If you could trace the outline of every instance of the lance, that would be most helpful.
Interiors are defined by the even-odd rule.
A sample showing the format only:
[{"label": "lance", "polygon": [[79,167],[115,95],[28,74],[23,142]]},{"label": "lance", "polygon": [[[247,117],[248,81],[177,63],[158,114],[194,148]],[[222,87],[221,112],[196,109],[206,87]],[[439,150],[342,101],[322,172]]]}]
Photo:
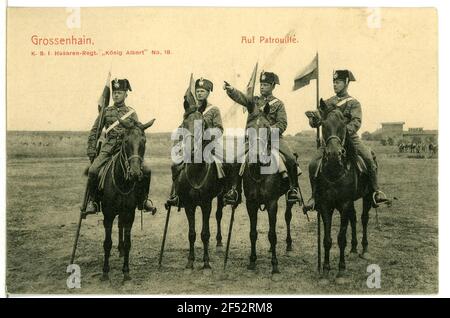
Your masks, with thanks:
[{"label": "lance", "polygon": [[[98,108],[99,112],[97,129],[95,134],[96,154],[97,156],[100,151],[101,145],[100,136],[102,131],[104,120],[104,113],[106,108],[109,104],[110,98],[110,86],[111,70],[109,70],[107,77],[106,83],[103,90],[98,102]],[[87,182],[85,189],[82,205],[80,208],[80,213],[74,243],[71,257],[70,264],[73,264],[75,257],[81,227],[82,219],[86,219],[86,214],[85,212],[88,200],[89,200],[89,193],[88,184]]]}]

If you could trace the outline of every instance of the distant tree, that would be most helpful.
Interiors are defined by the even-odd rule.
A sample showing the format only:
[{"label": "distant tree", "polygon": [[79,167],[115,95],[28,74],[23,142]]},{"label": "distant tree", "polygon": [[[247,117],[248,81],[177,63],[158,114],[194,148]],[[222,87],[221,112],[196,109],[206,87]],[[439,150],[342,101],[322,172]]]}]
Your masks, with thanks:
[{"label": "distant tree", "polygon": [[366,131],[362,133],[361,138],[364,140],[368,140],[368,141],[372,140],[372,134],[370,132]]},{"label": "distant tree", "polygon": [[387,140],[383,138],[383,139],[380,140],[380,142],[382,146],[386,146],[387,144]]}]

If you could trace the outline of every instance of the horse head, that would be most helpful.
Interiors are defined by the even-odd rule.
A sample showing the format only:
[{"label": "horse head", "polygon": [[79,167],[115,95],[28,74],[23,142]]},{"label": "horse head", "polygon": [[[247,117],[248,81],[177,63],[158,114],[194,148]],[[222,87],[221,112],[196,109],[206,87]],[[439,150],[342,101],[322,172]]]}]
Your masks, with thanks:
[{"label": "horse head", "polygon": [[146,139],[145,132],[146,129],[153,125],[155,119],[153,119],[146,124],[142,124],[133,120],[129,121],[119,119],[120,124],[126,129],[122,143],[122,149],[124,157],[125,164],[128,169],[129,175],[132,180],[142,180],[143,174],[142,167],[145,150]]},{"label": "horse head", "polygon": [[322,132],[325,143],[323,158],[325,163],[327,163],[341,167],[343,167],[344,163],[343,160],[346,156],[346,147],[345,149],[347,131],[344,116],[340,110],[335,109],[329,112],[323,120],[322,118]]}]

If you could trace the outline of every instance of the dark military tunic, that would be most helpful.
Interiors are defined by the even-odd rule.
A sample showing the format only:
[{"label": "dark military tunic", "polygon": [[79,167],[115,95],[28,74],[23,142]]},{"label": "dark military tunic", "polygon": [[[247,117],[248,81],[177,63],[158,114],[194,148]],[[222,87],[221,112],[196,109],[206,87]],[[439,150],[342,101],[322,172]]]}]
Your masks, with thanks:
[{"label": "dark military tunic", "polygon": [[[116,127],[109,131],[104,142],[103,143],[100,152],[111,154],[115,152],[121,144],[124,133],[125,128],[121,125],[117,125]],[[99,129],[106,128],[106,129],[120,118],[129,112],[132,108],[127,106],[123,103],[119,105],[114,105],[110,106],[105,109],[104,120],[104,126]],[[88,142],[87,155],[92,156],[96,154],[96,148],[95,139],[97,130],[99,123],[100,116],[98,116],[91,130],[89,135]],[[127,121],[133,120],[138,121],[137,115],[135,112],[125,119]]]},{"label": "dark military tunic", "polygon": [[[344,116],[349,138],[352,143],[355,150],[364,160],[370,170],[374,171],[377,169],[370,149],[362,143],[357,133],[361,126],[362,120],[362,115],[361,104],[354,98],[347,94],[340,96],[336,95],[326,100],[325,103],[327,107],[326,112],[330,111],[335,108],[340,110]],[[324,150],[320,149],[315,155],[313,159],[318,161],[322,156]],[[322,145],[323,147],[327,145]]]},{"label": "dark military tunic", "polygon": [[[99,154],[95,159],[89,169],[89,175],[93,176],[97,176],[100,169],[120,147],[124,136],[125,128],[119,124],[108,132],[106,135]],[[102,130],[104,126],[107,129],[120,118],[121,118],[126,114],[133,109],[123,104],[108,106],[105,110],[103,127],[98,127]],[[96,152],[95,136],[99,123],[100,116],[98,116],[91,130],[88,140],[88,145],[87,152],[88,156],[95,156]],[[137,114],[134,112],[124,120],[126,121],[138,121]]]},{"label": "dark military tunic", "polygon": [[286,158],[286,160],[295,164],[296,160],[288,144],[282,137],[283,132],[287,129],[287,116],[283,102],[272,95],[266,97],[260,96],[254,96],[251,101],[241,92],[233,87],[233,90],[227,92],[227,93],[231,99],[247,108],[248,114],[246,128],[255,127],[258,117],[263,113],[272,128],[278,128],[280,137],[279,142],[279,150]]}]

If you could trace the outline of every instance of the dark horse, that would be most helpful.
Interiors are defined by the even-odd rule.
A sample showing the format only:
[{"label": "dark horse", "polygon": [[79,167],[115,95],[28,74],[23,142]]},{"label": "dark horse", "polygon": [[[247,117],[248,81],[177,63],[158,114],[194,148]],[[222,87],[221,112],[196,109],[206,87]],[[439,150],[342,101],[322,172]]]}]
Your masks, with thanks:
[{"label": "dark horse", "polygon": [[[261,169],[269,163],[263,163],[258,153],[257,158],[257,162],[252,162],[246,161],[243,176],[243,187],[246,200],[247,211],[250,219],[250,235],[251,247],[250,262],[247,268],[250,270],[256,270],[256,253],[257,229],[258,209],[267,210],[269,219],[269,228],[268,237],[270,244],[270,251],[272,255],[271,261],[272,265],[272,274],[279,273],[276,251],[277,237],[276,230],[276,226],[278,206],[278,199],[289,190],[289,182],[287,178],[282,178],[281,174],[277,172],[270,174],[261,173]],[[262,145],[266,154],[270,154],[270,124],[264,115],[260,113],[255,126],[257,134],[257,139],[263,141],[258,145]],[[286,240],[287,246],[287,251],[292,251],[292,241],[290,233],[290,223],[292,216],[292,209],[293,203],[286,202],[286,208],[285,217],[287,228],[287,236]],[[261,135],[260,128],[265,128],[267,133],[266,137]]]},{"label": "dark horse", "polygon": [[343,276],[346,266],[345,262],[346,234],[349,221],[352,229],[351,252],[357,254],[356,222],[356,213],[353,201],[363,198],[363,209],[361,218],[363,230],[362,244],[363,248],[361,257],[366,259],[368,250],[367,229],[369,217],[369,212],[372,206],[372,193],[369,188],[369,181],[366,174],[360,174],[357,169],[355,153],[347,137],[347,130],[342,112],[338,110],[331,110],[322,121],[322,135],[325,142],[322,160],[322,167],[316,179],[317,188],[316,193],[316,209],[322,217],[324,228],[323,246],[325,251],[323,269],[324,278],[326,278],[330,269],[329,256],[332,243],[331,235],[332,217],[335,209],[339,211],[341,217],[338,239],[340,254],[338,278]]},{"label": "dark horse", "polygon": [[[189,238],[189,254],[186,268],[193,269],[194,259],[195,261],[194,244],[196,239],[195,222],[195,213],[197,206],[200,206],[202,214],[202,224],[201,239],[203,243],[204,252],[203,259],[203,269],[210,269],[209,256],[209,247],[210,231],[209,222],[212,206],[212,200],[219,195],[218,200],[218,206],[216,216],[218,228],[217,239],[217,246],[222,247],[222,238],[220,229],[220,225],[222,216],[223,200],[219,194],[221,194],[223,185],[219,180],[217,170],[214,163],[205,162],[204,157],[199,163],[193,160],[196,151],[203,152],[204,141],[194,141],[194,125],[195,121],[201,121],[205,130],[203,115],[198,111],[194,109],[186,113],[181,127],[185,129],[191,133],[185,137],[184,142],[190,143],[190,148],[191,162],[185,162],[183,168],[175,180],[175,188],[184,207],[188,221],[189,229],[188,240]],[[195,142],[199,143],[200,147],[194,147]]]},{"label": "dark horse", "polygon": [[124,275],[124,280],[128,280],[131,278],[129,274],[129,254],[131,246],[131,231],[135,216],[135,211],[138,202],[137,183],[142,180],[143,176],[142,168],[145,151],[145,147],[146,139],[144,131],[153,124],[154,119],[146,124],[135,123],[130,125],[125,122],[121,121],[121,124],[127,128],[119,152],[114,155],[112,159],[104,169],[108,169],[105,177],[101,204],[104,217],[103,223],[105,231],[105,237],[103,245],[104,251],[103,280],[108,280],[110,267],[109,262],[110,253],[112,246],[111,234],[114,219],[118,215],[119,242],[118,247],[120,254],[124,259],[122,271]]}]

